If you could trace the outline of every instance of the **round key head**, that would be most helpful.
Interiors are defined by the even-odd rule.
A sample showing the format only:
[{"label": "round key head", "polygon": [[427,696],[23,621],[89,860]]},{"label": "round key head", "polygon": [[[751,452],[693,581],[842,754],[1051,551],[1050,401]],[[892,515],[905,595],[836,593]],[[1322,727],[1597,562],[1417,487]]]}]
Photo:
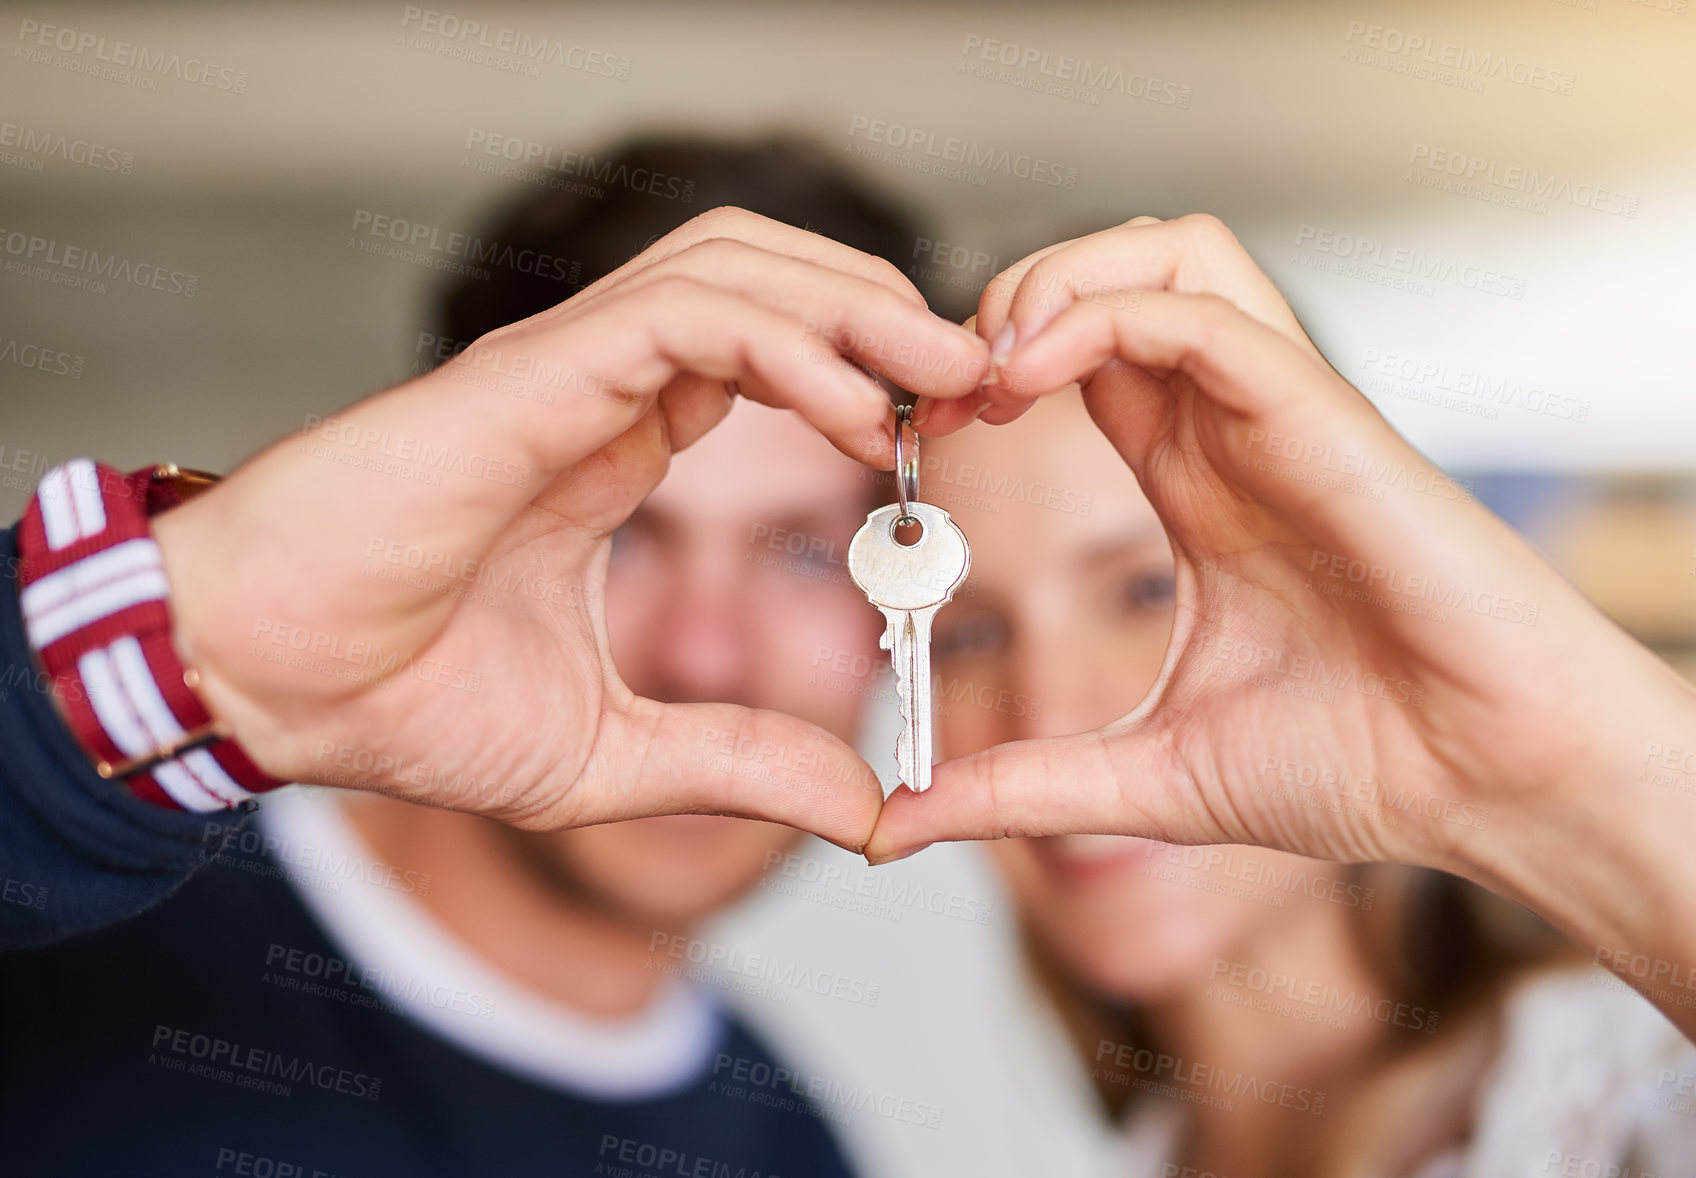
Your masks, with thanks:
[{"label": "round key head", "polygon": [[906,546],[895,538],[895,524],[901,513],[898,505],[893,504],[874,510],[850,543],[847,562],[851,576],[873,604],[889,609],[916,610],[946,603],[966,577],[970,566],[970,551],[964,534],[943,509],[915,501],[909,505],[911,513],[919,521],[921,532],[916,542]]}]

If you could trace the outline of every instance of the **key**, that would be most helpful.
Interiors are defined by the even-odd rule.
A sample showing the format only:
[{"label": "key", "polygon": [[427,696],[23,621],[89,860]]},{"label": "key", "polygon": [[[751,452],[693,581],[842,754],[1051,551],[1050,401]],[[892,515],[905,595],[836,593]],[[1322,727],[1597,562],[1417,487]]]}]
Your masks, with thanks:
[{"label": "key", "polygon": [[[970,570],[970,550],[963,532],[942,508],[912,500],[875,509],[850,543],[847,562],[851,577],[888,619],[880,647],[890,650],[904,725],[895,745],[899,779],[916,793],[930,788],[933,758],[930,641],[932,619],[939,608],[950,600]],[[904,546],[894,536],[904,508],[923,530],[914,544]]]}]

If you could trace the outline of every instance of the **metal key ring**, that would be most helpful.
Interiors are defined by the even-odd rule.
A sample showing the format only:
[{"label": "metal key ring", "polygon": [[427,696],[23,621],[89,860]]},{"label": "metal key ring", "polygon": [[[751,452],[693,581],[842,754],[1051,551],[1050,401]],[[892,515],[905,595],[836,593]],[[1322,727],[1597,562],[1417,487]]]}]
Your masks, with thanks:
[{"label": "metal key ring", "polygon": [[[901,512],[896,522],[901,525],[917,522],[910,509],[910,503],[919,501],[919,449],[918,436],[911,422],[912,405],[897,406],[897,423],[895,431],[896,463],[896,483]],[[906,434],[911,434],[912,442],[903,442]]]}]

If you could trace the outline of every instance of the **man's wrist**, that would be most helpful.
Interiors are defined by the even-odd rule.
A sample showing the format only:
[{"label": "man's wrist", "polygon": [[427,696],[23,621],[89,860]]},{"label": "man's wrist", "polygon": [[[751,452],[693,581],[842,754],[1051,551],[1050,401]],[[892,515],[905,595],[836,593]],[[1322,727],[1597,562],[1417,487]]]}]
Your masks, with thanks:
[{"label": "man's wrist", "polygon": [[236,603],[221,600],[216,574],[220,559],[229,559],[228,541],[219,542],[221,505],[217,492],[210,492],[152,519],[152,530],[172,591],[172,642],[186,664],[195,668],[198,676],[197,691],[224,731],[245,750],[257,767],[274,778],[291,780],[288,729],[263,704],[238,688],[222,670],[232,645],[217,636],[220,620],[235,612]]}]

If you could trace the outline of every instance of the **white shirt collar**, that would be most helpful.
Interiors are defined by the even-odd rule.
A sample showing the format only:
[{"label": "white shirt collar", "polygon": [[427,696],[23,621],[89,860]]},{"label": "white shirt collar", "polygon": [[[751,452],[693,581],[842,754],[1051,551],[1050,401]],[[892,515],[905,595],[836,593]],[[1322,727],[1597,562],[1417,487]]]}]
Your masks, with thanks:
[{"label": "white shirt collar", "polygon": [[707,1075],[727,1024],[718,1006],[703,990],[671,978],[662,983],[657,1000],[638,1015],[622,1019],[591,1017],[530,992],[475,955],[408,892],[368,881],[367,869],[379,861],[338,807],[330,791],[295,786],[265,799],[258,819],[302,904],[370,989],[415,1022],[466,1053],[539,1084],[591,1099],[630,1101],[662,1097]]}]

